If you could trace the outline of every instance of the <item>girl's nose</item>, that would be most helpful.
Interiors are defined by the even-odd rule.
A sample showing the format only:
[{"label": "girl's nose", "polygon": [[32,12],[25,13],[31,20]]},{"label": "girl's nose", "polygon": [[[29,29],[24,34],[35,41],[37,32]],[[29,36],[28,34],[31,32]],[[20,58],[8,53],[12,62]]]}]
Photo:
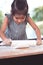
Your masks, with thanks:
[{"label": "girl's nose", "polygon": [[21,22],[21,20],[18,20],[18,22]]}]

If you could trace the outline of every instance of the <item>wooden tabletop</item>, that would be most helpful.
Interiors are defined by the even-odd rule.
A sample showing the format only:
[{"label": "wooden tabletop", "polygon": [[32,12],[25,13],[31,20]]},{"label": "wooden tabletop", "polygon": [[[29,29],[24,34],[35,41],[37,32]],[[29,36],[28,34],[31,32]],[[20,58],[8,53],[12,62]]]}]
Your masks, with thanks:
[{"label": "wooden tabletop", "polygon": [[32,45],[34,46],[30,45],[31,46],[27,47],[16,48],[13,46],[0,46],[0,59],[11,58],[15,57],[13,58],[17,57],[28,56],[32,55],[43,54],[43,44],[38,46],[36,45],[37,46]]}]

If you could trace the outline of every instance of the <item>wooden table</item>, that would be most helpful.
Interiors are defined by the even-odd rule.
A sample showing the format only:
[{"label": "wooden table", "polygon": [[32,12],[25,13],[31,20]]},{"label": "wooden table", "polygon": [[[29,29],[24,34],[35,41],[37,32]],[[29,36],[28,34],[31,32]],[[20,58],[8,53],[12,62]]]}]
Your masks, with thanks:
[{"label": "wooden table", "polygon": [[43,45],[39,45],[41,46],[35,46],[31,47],[33,46],[25,48],[21,48],[15,49],[14,47],[8,46],[0,46],[0,59],[8,58],[17,57],[28,56],[32,55],[43,54]]},{"label": "wooden table", "polygon": [[[34,64],[34,65],[38,63],[40,63],[40,65],[42,64],[43,61],[42,58],[43,59],[43,45],[40,45],[40,46],[31,46],[26,48],[18,48],[18,49],[15,49],[14,47],[11,46],[0,46],[0,65],[3,64],[5,65],[8,64],[9,65],[9,62],[11,65],[15,64],[15,65],[21,65],[22,64],[22,65],[25,65],[26,64],[26,65],[29,65],[29,64],[31,65],[31,64]],[[35,62],[35,64],[34,63]],[[38,65],[39,65],[39,64]]]}]

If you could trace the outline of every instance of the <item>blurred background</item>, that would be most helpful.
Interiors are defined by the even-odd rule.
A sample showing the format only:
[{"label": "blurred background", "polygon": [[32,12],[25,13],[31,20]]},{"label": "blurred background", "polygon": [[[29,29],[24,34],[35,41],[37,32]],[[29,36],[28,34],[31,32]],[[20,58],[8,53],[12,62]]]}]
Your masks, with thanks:
[{"label": "blurred background", "polygon": [[[41,32],[41,36],[43,37],[43,0],[27,0],[28,5],[29,7],[28,12],[33,20],[33,21],[39,28]],[[0,27],[1,29],[1,25],[2,25],[5,14],[6,13],[10,13],[11,9],[11,5],[13,1],[14,0],[0,0]],[[26,29],[26,33],[28,38],[36,38],[36,36],[35,32],[29,24],[27,23]]]}]

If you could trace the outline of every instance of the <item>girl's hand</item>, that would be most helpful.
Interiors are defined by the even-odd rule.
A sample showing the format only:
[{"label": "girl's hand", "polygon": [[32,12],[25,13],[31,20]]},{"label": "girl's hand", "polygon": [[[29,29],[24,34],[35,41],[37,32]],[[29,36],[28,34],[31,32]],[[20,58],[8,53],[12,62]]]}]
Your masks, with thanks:
[{"label": "girl's hand", "polygon": [[7,46],[11,45],[12,41],[11,39],[6,39],[3,41],[4,45],[9,45]]},{"label": "girl's hand", "polygon": [[36,41],[38,42],[35,44],[40,45],[42,44],[42,40],[41,39]]}]

